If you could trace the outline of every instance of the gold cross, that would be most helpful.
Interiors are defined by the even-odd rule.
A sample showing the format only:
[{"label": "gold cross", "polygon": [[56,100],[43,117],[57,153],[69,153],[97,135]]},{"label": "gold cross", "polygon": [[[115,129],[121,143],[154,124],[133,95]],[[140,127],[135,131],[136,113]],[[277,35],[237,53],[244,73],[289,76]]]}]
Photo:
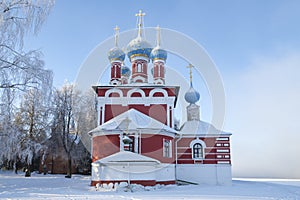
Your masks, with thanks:
[{"label": "gold cross", "polygon": [[156,28],[157,32],[157,44],[158,48],[160,45],[160,39],[161,41],[160,36],[160,29],[159,24]]},{"label": "gold cross", "polygon": [[138,20],[139,21],[138,24],[138,36],[140,36],[141,38],[142,34],[142,26],[143,16],[147,15],[144,13],[142,13],[142,10],[139,10],[139,13],[135,14],[135,16],[139,17]]},{"label": "gold cross", "polygon": [[190,69],[190,83],[192,83],[192,70],[193,66],[194,65],[190,64],[186,67]]},{"label": "gold cross", "polygon": [[115,35],[115,45],[117,48],[118,44],[119,32],[120,28],[116,25],[115,29],[114,27]]}]

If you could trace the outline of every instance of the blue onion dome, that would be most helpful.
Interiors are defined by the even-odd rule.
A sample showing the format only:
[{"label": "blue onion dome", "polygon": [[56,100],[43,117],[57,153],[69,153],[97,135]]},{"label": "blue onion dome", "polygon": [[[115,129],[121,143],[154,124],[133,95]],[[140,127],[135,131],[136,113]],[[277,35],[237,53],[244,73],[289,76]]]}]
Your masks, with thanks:
[{"label": "blue onion dome", "polygon": [[125,55],[124,51],[123,51],[118,47],[113,47],[113,48],[109,50],[108,55],[108,60],[109,58],[110,62],[117,61],[123,62],[125,59]]},{"label": "blue onion dome", "polygon": [[189,89],[185,94],[185,100],[189,103],[194,104],[195,102],[199,101],[200,97],[200,94],[193,88],[192,83]]},{"label": "blue onion dome", "polygon": [[141,37],[138,37],[134,39],[127,45],[127,55],[130,60],[134,57],[137,56],[144,56],[149,58],[151,53],[152,48],[150,44],[151,43],[149,43]]},{"label": "blue onion dome", "polygon": [[154,48],[151,52],[150,57],[152,60],[153,61],[158,60],[162,60],[166,61],[167,57],[167,51],[163,49],[162,49],[158,46]]},{"label": "blue onion dome", "polygon": [[127,77],[129,77],[131,73],[131,72],[130,68],[126,66],[122,66],[121,69],[121,75]]}]

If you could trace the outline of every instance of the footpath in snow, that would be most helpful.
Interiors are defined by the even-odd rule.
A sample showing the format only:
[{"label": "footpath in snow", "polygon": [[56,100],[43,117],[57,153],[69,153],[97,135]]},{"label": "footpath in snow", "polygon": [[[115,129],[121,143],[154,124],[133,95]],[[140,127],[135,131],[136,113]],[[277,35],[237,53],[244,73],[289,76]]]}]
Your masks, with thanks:
[{"label": "footpath in snow", "polygon": [[64,175],[45,175],[33,173],[31,177],[25,178],[23,174],[14,174],[11,172],[0,172],[0,199],[102,199],[106,200],[117,199],[149,199],[153,200],[158,199],[269,199],[279,199],[283,200],[287,199],[294,200],[300,199],[300,180],[287,180],[265,179],[234,179],[231,186],[218,186],[196,185],[188,185],[180,186],[174,185],[162,186],[158,185],[154,187],[145,187],[134,185],[130,188],[134,191],[127,190],[123,185],[117,190],[106,188],[101,188],[97,189],[90,186],[90,176],[73,175],[71,179],[64,178]]}]

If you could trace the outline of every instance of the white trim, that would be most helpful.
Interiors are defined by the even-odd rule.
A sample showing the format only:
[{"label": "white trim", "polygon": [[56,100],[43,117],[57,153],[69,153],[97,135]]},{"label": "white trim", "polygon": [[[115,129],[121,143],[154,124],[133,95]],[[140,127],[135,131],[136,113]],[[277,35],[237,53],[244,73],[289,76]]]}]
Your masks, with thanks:
[{"label": "white trim", "polygon": [[171,107],[171,118],[170,118],[172,122],[171,127],[174,128],[174,111],[173,113],[174,110],[173,105],[169,107]]},{"label": "white trim", "polygon": [[[167,139],[163,138],[163,157],[170,158],[172,158],[172,140]],[[168,149],[168,151],[169,155],[165,155],[165,143],[167,140],[169,144]]]},{"label": "white trim", "polygon": [[216,152],[219,153],[229,153],[230,152],[229,149],[217,149]]},{"label": "white trim", "polygon": [[161,59],[155,59],[153,63],[162,62],[164,65],[165,63],[165,61]]},{"label": "white trim", "polygon": [[175,97],[134,97],[99,97],[99,103],[102,107],[103,106],[107,104],[111,105],[116,104],[121,104],[124,106],[132,104],[141,104],[147,106],[148,106],[151,104],[168,104],[166,105],[171,106],[174,104],[175,98]]},{"label": "white trim", "polygon": [[123,93],[122,90],[121,90],[117,88],[113,88],[108,90],[105,92],[105,97],[108,98],[110,97],[108,96],[112,93],[118,93],[120,97],[117,98],[123,97]]},{"label": "white trim", "polygon": [[154,97],[152,96],[156,93],[163,93],[164,97],[168,97],[168,95],[167,91],[161,88],[154,88],[154,89],[150,91],[149,96],[150,97]]},{"label": "white trim", "polygon": [[[129,130],[131,129],[127,130],[131,132],[138,131],[139,131],[140,135],[142,134],[145,135],[161,135],[168,136],[174,138],[175,138],[175,133],[160,129],[153,129],[147,128],[149,129],[139,129]],[[104,130],[100,130],[100,131],[92,133],[92,137],[104,136],[109,135],[119,135],[120,131],[121,130],[110,131]]]},{"label": "white trim", "polygon": [[150,59],[148,57],[144,56],[134,56],[131,58],[131,62],[133,62],[137,60],[143,60],[147,62],[147,65],[149,63]]},{"label": "white trim", "polygon": [[109,82],[111,83],[109,84],[114,85],[120,85],[121,84],[121,80],[118,78],[119,79],[115,78]]},{"label": "white trim", "polygon": [[[147,83],[148,81],[148,79],[147,74],[141,73],[138,74],[142,74],[146,76],[146,78],[140,75],[136,75],[136,76],[131,78],[131,82],[135,83],[139,80],[143,81],[141,82],[143,83]],[[132,76],[136,74],[135,72],[133,75],[132,73]]]},{"label": "white trim", "polygon": [[206,134],[181,134],[183,135],[182,138],[188,138],[201,137],[212,138],[219,137],[220,135],[229,137],[232,135],[227,133],[222,134],[224,133],[220,134],[212,134],[208,133]]},{"label": "white trim", "polygon": [[104,117],[105,113],[105,105],[101,106],[102,108],[102,113],[101,118],[102,116],[101,120],[101,124],[105,123],[104,122],[105,116]]},{"label": "white trim", "polygon": [[[205,151],[206,145],[204,141],[199,139],[199,138],[194,139],[196,140],[191,141],[190,146],[192,154],[192,159],[195,160],[204,160],[205,158]],[[196,144],[199,143],[202,147],[202,151],[203,157],[201,158],[194,158],[194,151],[193,146]]]},{"label": "white trim", "polygon": [[160,85],[164,85],[165,84],[164,79],[160,78],[156,78],[153,82],[155,84]]},{"label": "white trim", "polygon": [[203,148],[206,148],[206,145],[204,141],[199,139],[199,138],[194,139],[196,140],[191,141],[190,146],[191,150],[192,149],[194,144],[199,143],[201,144]]},{"label": "white trim", "polygon": [[167,115],[167,125],[170,126],[170,112],[168,104],[167,106],[167,111],[166,109]]},{"label": "white trim", "polygon": [[134,151],[135,153],[139,153],[139,137],[137,131],[134,135]]},{"label": "white trim", "polygon": [[220,137],[215,139],[218,141],[229,141],[229,138],[227,137]]},{"label": "white trim", "polygon": [[100,120],[102,123],[102,119],[100,119],[100,115],[101,109],[99,98],[97,98],[97,114],[98,112],[97,117],[97,126],[101,125],[100,124]]},{"label": "white trim", "polygon": [[218,164],[230,164],[230,161],[217,161]]},{"label": "white trim", "polygon": [[123,139],[124,135],[123,137],[123,132],[120,132],[119,137],[120,142],[119,140],[120,146],[120,151],[124,151],[124,144]]},{"label": "white trim", "polygon": [[132,88],[134,89],[130,89],[127,93],[127,97],[132,97],[130,96],[134,93],[138,93],[141,94],[142,97],[146,97],[145,94],[145,93],[142,89],[138,88]]}]

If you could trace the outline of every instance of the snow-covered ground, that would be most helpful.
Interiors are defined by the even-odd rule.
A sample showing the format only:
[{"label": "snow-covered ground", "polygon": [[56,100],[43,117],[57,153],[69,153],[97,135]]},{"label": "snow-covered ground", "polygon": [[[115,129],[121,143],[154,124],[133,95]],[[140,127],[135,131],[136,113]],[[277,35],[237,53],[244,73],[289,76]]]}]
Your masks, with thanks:
[{"label": "snow-covered ground", "polygon": [[94,187],[89,186],[90,182],[90,176],[73,175],[72,179],[67,179],[62,175],[50,175],[32,174],[30,178],[25,178],[23,173],[16,175],[11,172],[0,172],[0,199],[103,199],[107,200],[116,199],[135,199],[152,199],[150,200],[160,199],[243,199],[300,199],[300,180],[268,179],[234,179],[232,186],[215,186],[195,185],[175,186],[177,185],[164,186],[148,187],[145,189],[137,186],[133,187],[134,192],[125,192],[124,188],[116,191],[101,188],[98,190]]}]

